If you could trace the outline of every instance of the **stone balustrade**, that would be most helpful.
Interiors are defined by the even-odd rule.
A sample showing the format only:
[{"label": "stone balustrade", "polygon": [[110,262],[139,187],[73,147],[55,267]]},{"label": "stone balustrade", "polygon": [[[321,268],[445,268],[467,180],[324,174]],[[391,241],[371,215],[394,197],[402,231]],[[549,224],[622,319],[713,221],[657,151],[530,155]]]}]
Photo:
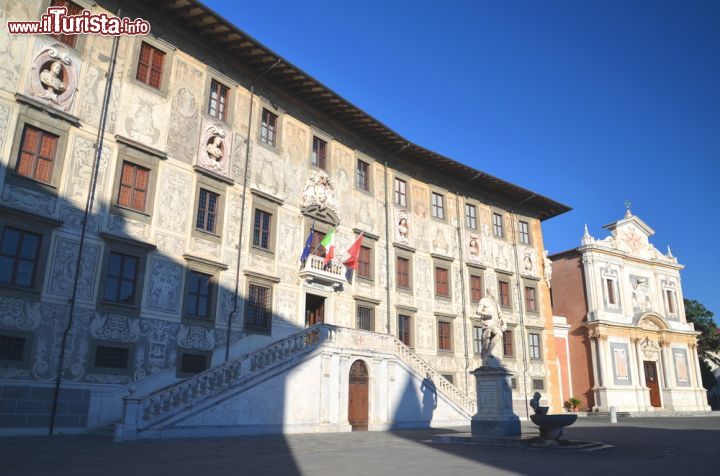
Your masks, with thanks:
[{"label": "stone balustrade", "polygon": [[346,282],[346,269],[344,265],[338,261],[332,260],[326,265],[324,263],[324,258],[319,256],[310,255],[301,269],[299,274],[301,278],[313,278],[318,280],[335,284],[341,284]]}]

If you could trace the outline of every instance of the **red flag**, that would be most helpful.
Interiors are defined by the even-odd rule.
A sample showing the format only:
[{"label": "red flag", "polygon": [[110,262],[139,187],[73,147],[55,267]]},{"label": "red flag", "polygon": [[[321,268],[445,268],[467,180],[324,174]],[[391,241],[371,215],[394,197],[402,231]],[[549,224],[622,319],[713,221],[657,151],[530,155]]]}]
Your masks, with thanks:
[{"label": "red flag", "polygon": [[353,270],[357,268],[359,255],[363,239],[363,234],[361,233],[354,243],[351,246],[348,250],[349,258],[342,263],[349,269],[353,269]]}]

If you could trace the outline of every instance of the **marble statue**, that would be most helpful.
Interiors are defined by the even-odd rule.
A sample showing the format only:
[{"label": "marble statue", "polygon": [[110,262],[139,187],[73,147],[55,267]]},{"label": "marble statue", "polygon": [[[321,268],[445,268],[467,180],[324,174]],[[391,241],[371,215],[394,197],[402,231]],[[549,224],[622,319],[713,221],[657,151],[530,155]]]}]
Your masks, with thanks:
[{"label": "marble statue", "polygon": [[506,325],[504,321],[497,301],[494,296],[494,292],[491,288],[487,288],[485,297],[480,300],[476,313],[481,317],[482,337],[482,344],[481,355],[484,366],[497,367],[502,366],[503,345],[502,340]]},{"label": "marble statue", "polygon": [[210,140],[207,145],[206,149],[209,157],[216,162],[220,162],[223,158],[222,137],[218,135],[214,135]]},{"label": "marble statue", "polygon": [[40,82],[47,88],[47,92],[55,95],[60,94],[65,91],[66,87],[60,76],[62,72],[62,66],[60,61],[53,61],[47,69],[43,69],[40,74]]},{"label": "marble statue", "polygon": [[544,279],[547,286],[551,286],[552,272],[552,263],[548,256],[548,251],[544,249],[543,253],[543,257]]},{"label": "marble statue", "polygon": [[404,244],[409,244],[409,231],[408,216],[407,212],[403,211],[404,212],[400,212],[399,217],[397,228],[398,242]]}]

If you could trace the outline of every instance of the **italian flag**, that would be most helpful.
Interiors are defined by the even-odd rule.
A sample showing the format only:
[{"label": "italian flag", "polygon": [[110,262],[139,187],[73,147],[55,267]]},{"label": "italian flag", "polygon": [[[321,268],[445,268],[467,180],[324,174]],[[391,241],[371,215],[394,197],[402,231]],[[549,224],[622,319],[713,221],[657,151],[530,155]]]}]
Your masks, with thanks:
[{"label": "italian flag", "polygon": [[335,242],[334,238],[335,234],[335,228],[331,228],[324,238],[320,243],[325,249],[324,265],[328,265],[329,262],[333,259],[335,250]]}]

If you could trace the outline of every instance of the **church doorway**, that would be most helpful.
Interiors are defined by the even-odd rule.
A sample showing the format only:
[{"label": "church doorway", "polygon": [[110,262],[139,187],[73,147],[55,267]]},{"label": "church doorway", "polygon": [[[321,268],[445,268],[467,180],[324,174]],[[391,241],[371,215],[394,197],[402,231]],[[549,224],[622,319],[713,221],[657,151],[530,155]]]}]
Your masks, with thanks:
[{"label": "church doorway", "polygon": [[325,298],[321,296],[311,294],[307,293],[306,298],[305,312],[306,320],[305,325],[308,327],[318,323],[324,322],[324,310]]},{"label": "church doorway", "polygon": [[656,362],[652,361],[644,361],[645,381],[650,393],[650,402],[653,407],[662,407],[661,402],[659,384]]},{"label": "church doorway", "polygon": [[369,383],[367,365],[362,360],[357,360],[351,365],[349,376],[349,391],[348,414],[348,421],[352,428],[352,431],[368,431],[368,391]]}]

